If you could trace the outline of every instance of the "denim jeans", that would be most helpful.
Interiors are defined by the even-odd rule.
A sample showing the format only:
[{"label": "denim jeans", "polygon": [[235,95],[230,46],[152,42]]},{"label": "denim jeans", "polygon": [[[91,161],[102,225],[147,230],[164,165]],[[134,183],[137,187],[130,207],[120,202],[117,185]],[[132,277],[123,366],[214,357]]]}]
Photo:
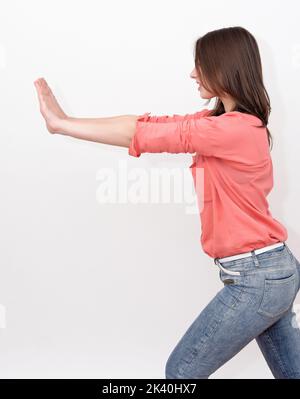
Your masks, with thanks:
[{"label": "denim jeans", "polygon": [[255,339],[274,377],[278,379],[285,379],[300,378],[300,331],[293,308],[293,303],[299,290],[300,272],[300,266],[299,262],[285,243],[284,245],[256,255],[253,250],[250,257],[215,263],[218,267],[219,277],[224,286],[200,313],[181,338],[169,356],[165,368],[165,375],[167,379],[206,379],[250,342]]}]

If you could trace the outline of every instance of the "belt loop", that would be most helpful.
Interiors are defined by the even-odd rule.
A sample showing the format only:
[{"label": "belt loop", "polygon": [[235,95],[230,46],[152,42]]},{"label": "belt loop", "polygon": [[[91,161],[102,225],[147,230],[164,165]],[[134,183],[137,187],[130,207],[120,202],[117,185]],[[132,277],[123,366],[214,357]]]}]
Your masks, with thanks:
[{"label": "belt loop", "polygon": [[252,258],[256,267],[259,267],[260,266],[259,263],[257,256],[254,251],[256,250],[252,250],[251,253]]},{"label": "belt loop", "polygon": [[284,240],[284,245],[286,248],[290,256],[291,260],[293,260],[293,256],[292,252],[285,241]]},{"label": "belt loop", "polygon": [[214,262],[218,267],[221,271],[222,267],[219,261],[219,257],[215,257],[217,258],[214,258]]}]

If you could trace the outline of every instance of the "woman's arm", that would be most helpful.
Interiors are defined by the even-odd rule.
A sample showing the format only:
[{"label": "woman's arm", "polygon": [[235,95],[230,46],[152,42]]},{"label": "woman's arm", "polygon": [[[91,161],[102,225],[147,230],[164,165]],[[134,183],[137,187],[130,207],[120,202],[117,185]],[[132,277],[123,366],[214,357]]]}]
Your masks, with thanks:
[{"label": "woman's arm", "polygon": [[47,128],[50,133],[68,135],[80,139],[118,146],[129,147],[132,138],[135,132],[136,126],[136,122],[140,115],[123,115],[110,117],[96,118],[79,118],[67,116],[62,109],[56,99],[45,79],[41,78],[34,82],[37,91],[40,108],[40,111],[45,120]]},{"label": "woman's arm", "polygon": [[[250,127],[249,122],[254,122],[253,118],[258,118],[234,111],[225,113],[219,116],[209,116],[210,112],[207,108],[193,114],[166,116],[149,116],[150,112],[142,115],[124,115],[101,118],[78,118],[67,116],[63,111],[45,80],[41,78],[34,82],[37,90],[40,106],[40,110],[45,120],[48,130],[52,133],[57,133],[81,139],[107,144],[127,147],[129,155],[138,157],[143,153],[159,153],[163,152],[174,153],[199,153],[206,156],[212,156],[240,161],[243,150],[249,148],[253,151],[253,131],[246,128]],[[250,117],[250,120],[244,119]]]},{"label": "woman's arm", "polygon": [[134,115],[120,115],[120,116],[97,118],[85,118],[67,117],[61,120],[58,127],[55,129],[55,133],[66,135],[80,139],[118,146],[129,147],[131,139],[135,131],[135,123],[138,117]]}]

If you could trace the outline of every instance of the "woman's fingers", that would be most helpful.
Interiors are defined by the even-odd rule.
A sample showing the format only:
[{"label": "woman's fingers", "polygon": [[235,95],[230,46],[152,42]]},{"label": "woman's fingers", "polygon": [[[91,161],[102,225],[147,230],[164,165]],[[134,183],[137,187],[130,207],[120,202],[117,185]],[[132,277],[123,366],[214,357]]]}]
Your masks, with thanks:
[{"label": "woman's fingers", "polygon": [[48,130],[52,133],[56,131],[59,128],[61,120],[67,117],[67,116],[62,109],[55,97],[52,91],[44,78],[39,78],[34,81],[35,86],[37,90],[40,109],[41,113],[45,120],[47,125]]},{"label": "woman's fingers", "polygon": [[39,78],[34,81],[34,82],[36,86],[41,87],[42,79],[44,78]]},{"label": "woman's fingers", "polygon": [[38,99],[40,107],[41,107],[41,84],[39,80],[36,80],[34,83],[37,91]]},{"label": "woman's fingers", "polygon": [[50,93],[50,89],[48,85],[44,79],[41,80],[41,85],[42,91],[44,95],[49,95]]},{"label": "woman's fingers", "polygon": [[43,94],[48,94],[49,92],[49,87],[46,82],[44,78],[38,78],[38,79],[34,81],[35,85],[40,91]]}]

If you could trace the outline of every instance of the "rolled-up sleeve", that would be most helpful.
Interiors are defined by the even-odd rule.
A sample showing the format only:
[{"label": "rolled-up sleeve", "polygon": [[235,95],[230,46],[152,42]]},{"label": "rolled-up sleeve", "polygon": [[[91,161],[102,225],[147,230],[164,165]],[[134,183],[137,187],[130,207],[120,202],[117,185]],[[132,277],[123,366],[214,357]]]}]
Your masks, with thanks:
[{"label": "rolled-up sleeve", "polygon": [[253,138],[247,129],[245,122],[244,115],[235,111],[225,113],[219,116],[208,116],[209,110],[205,109],[202,111],[182,116],[178,115],[168,116],[151,117],[149,112],[139,116],[136,122],[136,130],[129,147],[128,153],[133,156],[138,157],[143,153],[159,153],[163,152],[174,153],[198,153],[208,156],[224,157],[231,159],[238,157],[246,146],[252,143]]},{"label": "rolled-up sleeve", "polygon": [[[181,122],[202,117],[206,115],[210,112],[207,108],[202,110],[191,114],[179,115],[181,114],[166,115],[152,116],[151,112],[147,112],[138,116],[136,123],[136,130],[134,135],[131,140],[128,152],[131,156],[139,157],[143,152],[167,152],[167,150],[162,150],[158,151],[154,150],[150,151],[150,147],[148,145],[149,151],[143,150],[141,149],[145,144],[147,133],[146,129],[151,135],[154,128],[158,133],[158,130],[162,128],[162,125],[158,126],[152,124],[163,123],[170,123]],[[147,122],[147,125],[143,124]],[[172,129],[172,126],[169,127]]]}]

